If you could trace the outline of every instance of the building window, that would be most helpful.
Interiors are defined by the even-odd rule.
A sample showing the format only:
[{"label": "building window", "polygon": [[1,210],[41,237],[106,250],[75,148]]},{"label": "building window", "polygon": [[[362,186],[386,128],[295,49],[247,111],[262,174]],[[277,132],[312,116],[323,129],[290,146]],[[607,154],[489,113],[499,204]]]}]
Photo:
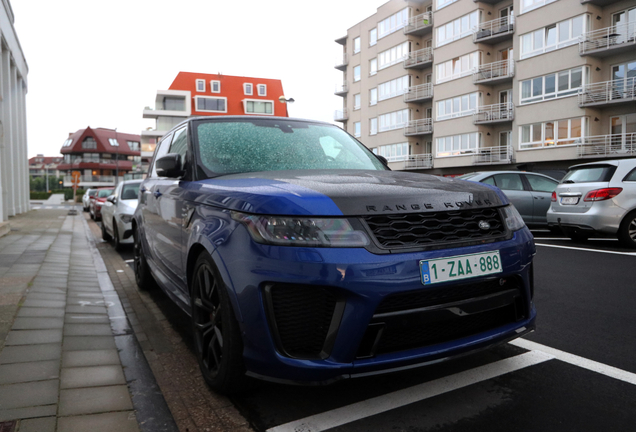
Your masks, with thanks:
[{"label": "building window", "polygon": [[371,118],[370,121],[370,130],[369,135],[376,135],[378,131],[378,123],[377,118]]},{"label": "building window", "polygon": [[385,114],[379,116],[379,131],[382,132],[386,131],[393,130],[405,127],[409,119],[409,109],[401,110]]},{"label": "building window", "polygon": [[118,139],[110,138],[108,140],[111,146],[115,147],[119,147],[119,144],[117,140]]},{"label": "building window", "polygon": [[258,84],[257,87],[258,96],[267,96],[267,86],[263,84]]},{"label": "building window", "polygon": [[401,62],[407,58],[410,51],[410,44],[408,41],[382,52],[378,56],[378,69],[380,70],[393,65]]},{"label": "building window", "polygon": [[405,26],[408,21],[409,16],[409,12],[408,7],[402,10],[379,22],[378,25],[378,38],[382,38],[401,29]]},{"label": "building window", "polygon": [[356,54],[360,52],[361,48],[361,42],[360,37],[356,37],[355,39],[354,37],[354,52],[352,53]]},{"label": "building window", "polygon": [[212,80],[214,81],[210,81],[210,91],[213,93],[220,93],[220,85],[221,85],[220,81]]},{"label": "building window", "polygon": [[459,0],[437,0],[436,5],[436,10],[438,10],[447,6]]},{"label": "building window", "polygon": [[199,79],[197,79],[196,82],[196,91],[199,92],[205,92],[205,80]]},{"label": "building window", "polygon": [[481,134],[476,132],[474,133],[470,133],[437,138],[436,143],[437,157],[452,156],[456,156],[466,154],[475,153],[480,146],[480,142]]},{"label": "building window", "polygon": [[73,140],[74,139],[70,138],[65,141],[64,140],[63,147],[67,147],[71,146],[71,145],[73,141]]},{"label": "building window", "polygon": [[244,94],[247,95],[252,95],[253,93],[253,88],[252,84],[248,83],[244,83]]},{"label": "building window", "polygon": [[463,16],[438,27],[437,30],[436,46],[439,47],[464,37],[472,35],[474,27],[476,27],[479,23],[479,11],[475,11]]},{"label": "building window", "polygon": [[196,104],[196,111],[219,112],[227,112],[226,103],[226,99],[228,98],[195,96]]},{"label": "building window", "polygon": [[360,81],[361,77],[361,69],[360,65],[353,67],[354,80],[353,78],[354,83],[355,82]]},{"label": "building window", "polygon": [[376,105],[378,101],[378,92],[377,88],[372,88],[374,89],[370,89],[369,94],[369,105],[372,106]]},{"label": "building window", "polygon": [[459,78],[470,75],[472,74],[474,69],[478,67],[480,63],[480,52],[474,52],[460,57],[455,58],[446,62],[437,64],[437,84]]},{"label": "building window", "polygon": [[439,101],[437,103],[437,115],[436,120],[438,121],[453,118],[471,115],[477,110],[479,94],[477,91],[473,93],[464,95]]},{"label": "building window", "polygon": [[359,122],[354,122],[354,136],[358,138],[361,137],[361,123]]},{"label": "building window", "polygon": [[573,45],[578,44],[580,36],[585,33],[588,26],[588,15],[580,15],[580,16],[562,21],[557,23],[520,36],[521,46],[521,59],[528,58],[558,49]]},{"label": "building window", "polygon": [[94,138],[92,137],[87,137],[83,140],[82,145],[82,149],[96,149],[96,142]]},{"label": "building window", "polygon": [[378,154],[386,158],[388,162],[393,162],[402,161],[408,159],[410,152],[410,147],[408,142],[402,143],[388,145],[378,146]]},{"label": "building window", "polygon": [[127,143],[131,151],[140,151],[140,143],[135,141],[127,141]]},{"label": "building window", "polygon": [[273,115],[273,101],[253,100],[245,100],[244,103],[245,112],[249,114],[256,114]]},{"label": "building window", "polygon": [[552,99],[576,95],[585,82],[586,83],[589,76],[589,71],[587,67],[579,67],[573,69],[547,75],[523,81],[520,83],[521,89],[521,93],[520,104],[524,104]]},{"label": "building window", "polygon": [[377,43],[377,28],[375,28],[369,31],[369,46],[375,46]]},{"label": "building window", "polygon": [[369,75],[372,76],[377,74],[377,58],[376,58],[369,60]]},{"label": "building window", "polygon": [[400,96],[407,92],[408,88],[410,84],[410,76],[407,75],[384,83],[382,83],[378,86],[379,94],[379,100],[382,101],[391,98],[395,97]]},{"label": "building window", "polygon": [[163,97],[163,110],[181,111],[185,111],[185,99],[181,97]]},{"label": "building window", "polygon": [[586,127],[586,117],[569,119],[524,125],[520,126],[520,149],[525,149],[574,144],[580,141],[582,137],[587,136],[584,132]]},{"label": "building window", "polygon": [[556,0],[521,0],[521,13],[524,13],[540,7],[553,2],[558,1]]},{"label": "building window", "polygon": [[361,95],[359,94],[355,94],[354,97],[354,110],[359,110],[361,107]]}]

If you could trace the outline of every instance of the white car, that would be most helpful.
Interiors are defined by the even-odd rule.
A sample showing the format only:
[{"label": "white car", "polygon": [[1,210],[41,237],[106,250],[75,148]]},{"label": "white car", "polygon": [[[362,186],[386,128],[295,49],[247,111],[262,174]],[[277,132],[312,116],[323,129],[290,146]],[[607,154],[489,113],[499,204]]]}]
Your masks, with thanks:
[{"label": "white car", "polygon": [[93,198],[97,191],[98,190],[94,188],[90,188],[89,190],[88,188],[82,198],[83,209],[84,213],[89,211],[90,199]]},{"label": "white car", "polygon": [[107,199],[101,209],[102,225],[102,237],[106,242],[114,238],[116,250],[120,250],[124,244],[132,244],[133,242],[131,221],[138,204],[138,198],[139,188],[142,180],[129,180],[121,182]]}]

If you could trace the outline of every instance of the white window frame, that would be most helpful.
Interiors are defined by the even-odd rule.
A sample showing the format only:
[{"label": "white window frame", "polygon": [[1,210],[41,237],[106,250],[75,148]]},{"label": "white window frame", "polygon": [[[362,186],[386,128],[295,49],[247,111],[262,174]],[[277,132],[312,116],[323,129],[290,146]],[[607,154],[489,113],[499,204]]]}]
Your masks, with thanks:
[{"label": "white window frame", "polygon": [[378,121],[377,117],[373,117],[375,118],[370,118],[369,123],[370,130],[369,128],[369,135],[377,135],[378,131]]},{"label": "white window frame", "polygon": [[369,105],[372,106],[377,105],[378,101],[378,91],[377,87],[376,87],[369,90]]},{"label": "white window frame", "polygon": [[378,64],[377,57],[370,60],[369,61],[369,76],[373,76],[377,74],[378,68]]},{"label": "white window frame", "polygon": [[[244,90],[244,95],[253,95],[253,91],[254,87],[253,84],[249,83],[245,83],[243,84]],[[248,90],[249,87],[249,92]]]},{"label": "white window frame", "polygon": [[377,27],[372,29],[369,32],[369,46],[375,46],[377,43],[378,38],[377,35]]},{"label": "white window frame", "polygon": [[[587,117],[576,117],[574,118],[564,119],[521,125],[518,127],[519,145],[519,150],[529,150],[541,148],[557,148],[576,145],[581,142],[587,136],[587,130],[589,122]],[[572,136],[572,120],[580,120],[580,124],[581,136]],[[568,136],[565,138],[558,138],[559,128],[560,122],[567,122],[567,128]],[[553,124],[553,137],[550,141],[546,137],[546,128],[547,124]],[[541,136],[539,141],[533,140],[534,130],[537,126],[541,128]],[[530,141],[523,142],[523,132],[526,127],[528,129]]]},{"label": "white window frame", "polygon": [[480,24],[480,10],[475,10],[443,25],[438,26],[436,29],[436,48],[450,43],[468,36],[472,36],[474,28]]},{"label": "white window frame", "polygon": [[397,162],[407,160],[411,152],[410,144],[407,142],[400,143],[384,145],[377,147],[377,154],[386,158],[388,162]]},{"label": "white window frame", "polygon": [[354,46],[353,50],[353,54],[355,54],[360,53],[361,49],[361,39],[359,36],[353,39],[353,46]]},{"label": "white window frame", "polygon": [[[582,19],[581,30],[582,28],[582,35],[586,33],[589,26],[589,14],[582,14],[533,31],[519,36],[520,48],[520,59],[524,59],[529,58],[559,49],[578,44],[580,35],[573,36],[573,23],[575,19]],[[547,39],[546,32],[553,27],[555,28],[554,43],[546,47]],[[524,51],[524,38],[530,42],[530,51]],[[561,41],[562,34],[567,30],[567,39]],[[541,46],[537,47],[539,41]]]},{"label": "white window frame", "polygon": [[[436,65],[436,84],[438,84],[467,76],[472,75],[474,70],[479,67],[481,60],[481,54],[478,50],[473,52],[466,54]],[[456,73],[457,65],[459,63],[459,73]],[[465,65],[467,69],[463,69]]]},{"label": "white window frame", "polygon": [[267,96],[267,85],[263,84],[257,84],[257,95],[260,96]]},{"label": "white window frame", "polygon": [[379,53],[377,57],[378,61],[378,70],[381,70],[402,62],[407,58],[410,52],[410,40],[402,43]]},{"label": "white window frame", "polygon": [[436,10],[439,10],[459,0],[436,0]]},{"label": "white window frame", "polygon": [[475,154],[481,146],[481,132],[470,132],[472,133],[467,133],[441,137],[436,138],[435,143],[435,157],[452,157],[463,156],[469,154]]},{"label": "white window frame", "polygon": [[[528,12],[546,5],[554,2],[558,0],[520,0],[520,4],[521,14]],[[525,5],[528,4],[527,6]]]},{"label": "white window frame", "polygon": [[[198,112],[210,112],[223,113],[227,113],[227,97],[215,96],[200,96],[196,95],[198,96],[194,96],[195,101],[194,110]],[[221,111],[222,110],[204,110],[198,109],[198,100],[201,99],[224,99],[225,101],[225,110]]]},{"label": "white window frame", "polygon": [[353,68],[353,82],[357,82],[361,80],[361,67],[362,66],[358,65]]},{"label": "white window frame", "polygon": [[109,138],[108,140],[111,146],[115,147],[119,147],[119,143],[117,139],[115,138]]},{"label": "white window frame", "polygon": [[377,28],[377,36],[378,40],[391,34],[403,28],[408,23],[409,17],[409,8],[407,7],[384,19],[378,23]]},{"label": "white window frame", "polygon": [[[539,77],[532,78],[527,80],[520,81],[519,85],[520,105],[524,105],[541,102],[548,100],[559,99],[566,97],[576,96],[580,88],[587,84],[589,80],[589,68],[585,66],[565,70],[556,72]],[[572,87],[572,73],[577,70],[581,70],[581,85],[578,87]],[[554,92],[549,93],[545,93],[546,81],[551,76],[555,76]],[[563,73],[567,73],[568,88],[565,90],[559,90]],[[542,92],[536,96],[533,96],[535,88],[540,79]],[[524,85],[530,89],[530,96],[525,98],[523,96]]]},{"label": "white window frame", "polygon": [[410,85],[410,75],[406,75],[401,77],[385,82],[378,84],[378,100],[381,101],[400,96],[407,92]]},{"label": "white window frame", "polygon": [[[260,115],[271,116],[275,115],[275,105],[273,100],[253,99],[243,99],[244,112],[245,114],[254,115]],[[248,104],[248,102],[261,103],[270,103],[271,105],[271,113],[265,113],[249,112],[247,108]],[[227,109],[227,104],[226,107]]]},{"label": "white window frame", "polygon": [[358,138],[361,137],[361,122],[354,122],[353,127],[354,125],[354,137]]},{"label": "white window frame", "polygon": [[353,110],[357,110],[361,109],[361,94],[357,93],[359,94],[355,94],[353,98],[354,102]]},{"label": "white window frame", "polygon": [[384,132],[397,129],[405,127],[408,122],[410,118],[410,109],[404,109],[383,114],[378,117],[378,132]]},{"label": "white window frame", "polygon": [[[204,79],[196,79],[195,84],[195,88],[197,92],[205,92],[206,82]],[[199,88],[200,84],[202,84],[202,89]]]},{"label": "white window frame", "polygon": [[[220,93],[221,91],[221,82],[218,80],[211,80],[210,83],[210,92],[213,93]],[[214,86],[217,85],[219,89],[215,90],[214,91]]]},{"label": "white window frame", "polygon": [[[480,105],[481,97],[481,92],[472,92],[472,93],[460,95],[455,97],[437,101],[436,106],[436,117],[435,121],[439,121],[472,115],[477,111]],[[474,99],[474,108],[471,108],[472,102]],[[468,105],[468,107],[464,107],[465,101]],[[449,113],[446,112],[448,109]]]}]

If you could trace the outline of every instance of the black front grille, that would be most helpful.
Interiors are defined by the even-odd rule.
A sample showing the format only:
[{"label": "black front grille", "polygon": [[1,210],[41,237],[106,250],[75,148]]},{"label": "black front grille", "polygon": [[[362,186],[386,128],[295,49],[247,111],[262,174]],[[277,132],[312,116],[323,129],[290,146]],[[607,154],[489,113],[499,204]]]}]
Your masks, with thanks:
[{"label": "black front grille", "polygon": [[[506,235],[506,229],[498,210],[494,208],[487,208],[483,209],[472,209],[443,212],[400,214],[365,216],[364,219],[381,247],[387,249],[443,245],[459,242],[468,242],[500,239]],[[484,229],[479,226],[482,221],[487,222],[490,228]]]},{"label": "black front grille", "polygon": [[322,287],[306,285],[281,284],[267,286],[266,291],[270,317],[270,322],[275,338],[284,354],[297,358],[318,358],[323,352],[338,300],[336,294],[329,289]]}]

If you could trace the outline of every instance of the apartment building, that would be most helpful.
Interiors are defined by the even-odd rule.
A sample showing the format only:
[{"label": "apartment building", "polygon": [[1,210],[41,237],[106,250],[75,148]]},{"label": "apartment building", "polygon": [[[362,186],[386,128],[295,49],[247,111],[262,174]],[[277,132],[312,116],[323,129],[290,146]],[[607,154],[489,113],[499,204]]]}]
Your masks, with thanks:
[{"label": "apartment building", "polygon": [[451,175],[486,169],[562,170],[573,164],[603,159],[636,156],[636,5],[633,0],[506,0],[502,1],[444,0],[391,0],[378,8],[377,13],[350,28],[345,36],[336,40],[343,48],[343,57],[337,60],[336,68],[343,71],[343,84],[334,92],[343,98],[343,109],[337,111],[334,119],[376,153],[387,157],[392,169],[420,170],[437,174]]},{"label": "apartment building", "polygon": [[28,159],[29,176],[33,178],[38,177],[45,177],[49,176],[58,177],[64,174],[58,168],[59,164],[63,162],[63,156],[47,157],[42,154],[37,154],[37,156]]},{"label": "apartment building", "polygon": [[288,116],[287,104],[278,102],[279,98],[284,95],[281,80],[272,79],[186,72],[179,72],[169,89],[157,91],[154,110],[147,106],[143,112],[143,118],[156,119],[156,128],[142,131],[141,154],[146,167],[154,152],[156,144],[164,134],[185,119],[194,116],[237,115]]}]

